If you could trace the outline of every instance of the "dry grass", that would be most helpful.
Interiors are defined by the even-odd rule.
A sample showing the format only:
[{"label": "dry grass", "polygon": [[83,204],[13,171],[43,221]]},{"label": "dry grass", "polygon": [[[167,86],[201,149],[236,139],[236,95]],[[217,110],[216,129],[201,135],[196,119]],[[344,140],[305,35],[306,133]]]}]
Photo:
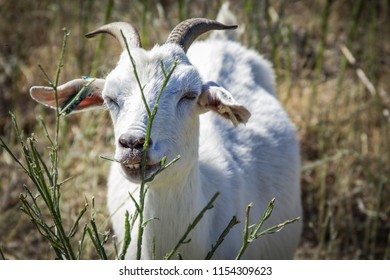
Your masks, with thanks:
[{"label": "dry grass", "polygon": [[[301,145],[303,166],[302,181],[305,230],[296,258],[313,259],[390,259],[390,207],[387,202],[390,198],[390,61],[390,0],[367,1],[288,0],[262,1],[232,1],[232,9],[246,28],[241,42],[258,50],[274,63],[277,75],[279,96],[297,127]],[[0,134],[8,144],[16,143],[8,111],[14,111],[26,136],[34,132],[38,139],[42,139],[42,151],[48,153],[36,115],[42,114],[45,119],[52,122],[54,114],[31,101],[27,93],[30,86],[44,83],[44,78],[36,65],[41,63],[48,73],[54,73],[62,39],[61,28],[65,26],[71,31],[61,82],[92,73],[103,77],[115,64],[120,48],[108,37],[102,50],[97,50],[98,40],[85,40],[82,35],[105,22],[106,3],[94,1],[20,1],[0,0],[0,8],[3,19],[0,23]],[[110,227],[105,207],[105,185],[108,163],[99,158],[100,154],[110,155],[113,151],[112,134],[108,113],[100,111],[71,116],[62,125],[61,178],[74,177],[63,189],[63,206],[65,220],[73,221],[84,203],[84,194],[89,201],[94,196],[102,233]],[[20,210],[19,196],[27,180],[5,152],[0,150],[0,243],[7,259],[46,259],[54,256],[47,244]],[[207,1],[122,1],[116,0],[109,16],[109,21],[129,21],[142,30],[143,45],[147,48],[164,41],[171,28],[181,19],[189,17],[214,17],[223,1],[214,1],[207,7]],[[90,249],[83,257],[94,258],[94,253]],[[357,62],[346,55],[347,48]]]}]

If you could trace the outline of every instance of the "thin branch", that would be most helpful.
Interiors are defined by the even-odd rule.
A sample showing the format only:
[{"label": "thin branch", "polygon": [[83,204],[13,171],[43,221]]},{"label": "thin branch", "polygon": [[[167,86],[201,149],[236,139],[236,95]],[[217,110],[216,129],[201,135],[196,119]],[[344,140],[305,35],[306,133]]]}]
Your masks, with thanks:
[{"label": "thin branch", "polygon": [[129,246],[131,241],[131,229],[130,222],[129,213],[130,212],[126,211],[125,216],[125,227],[123,244],[121,254],[119,255],[119,259],[121,260],[124,260]]},{"label": "thin branch", "polygon": [[289,220],[275,226],[273,226],[259,233],[258,233],[266,220],[271,216],[275,203],[275,197],[269,203],[262,217],[254,229],[253,230],[253,226],[249,226],[250,210],[253,205],[252,203],[247,206],[246,215],[245,226],[243,234],[243,242],[238,254],[237,253],[236,260],[242,259],[241,258],[248,247],[248,245],[262,236],[269,234],[273,234],[278,232],[283,229],[287,225],[293,223],[300,219],[299,217]]},{"label": "thin branch", "polygon": [[214,254],[215,252],[222,243],[227,235],[228,235],[231,229],[236,225],[240,223],[237,219],[237,217],[235,216],[233,216],[229,223],[217,240],[214,246],[213,244],[212,247],[210,251],[208,253],[205,258],[205,260],[210,260]]},{"label": "thin branch", "polygon": [[214,203],[217,198],[220,194],[218,191],[210,200],[207,204],[200,212],[196,217],[192,223],[190,223],[186,231],[175,246],[164,258],[164,259],[168,260],[172,258],[173,256],[177,251],[181,245],[189,242],[187,238],[189,234],[196,226],[200,221],[205,213],[207,211],[213,208],[214,207]]},{"label": "thin branch", "polygon": [[144,93],[144,86],[142,86],[142,85],[139,78],[136,66],[136,64],[132,55],[131,54],[130,49],[128,45],[127,40],[122,30],[120,30],[122,37],[125,43],[127,52],[129,56],[131,63],[133,67],[133,72],[134,74],[140,90],[141,92],[141,97],[143,102],[149,118],[151,117],[151,112],[148,105],[147,104],[146,99]]}]

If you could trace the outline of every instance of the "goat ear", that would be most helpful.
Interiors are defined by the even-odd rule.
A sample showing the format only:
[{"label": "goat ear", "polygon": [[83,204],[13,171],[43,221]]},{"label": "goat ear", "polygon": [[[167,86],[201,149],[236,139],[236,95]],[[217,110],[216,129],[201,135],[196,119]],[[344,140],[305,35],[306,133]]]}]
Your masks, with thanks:
[{"label": "goat ear", "polygon": [[209,82],[202,86],[202,92],[198,100],[198,104],[203,108],[214,111],[226,119],[230,119],[235,127],[237,127],[239,123],[246,123],[251,115],[249,111],[242,105],[237,102],[233,97],[231,93],[224,88],[213,82]]},{"label": "goat ear", "polygon": [[[76,79],[68,82],[58,87],[57,92],[58,105],[62,112],[60,113],[68,114],[74,111],[79,111],[98,106],[103,105],[102,91],[104,86],[105,80],[101,79],[83,78],[85,79]],[[44,105],[54,109],[56,108],[56,101],[54,91],[52,87],[42,86],[33,86],[30,90],[30,94],[33,99]]]}]

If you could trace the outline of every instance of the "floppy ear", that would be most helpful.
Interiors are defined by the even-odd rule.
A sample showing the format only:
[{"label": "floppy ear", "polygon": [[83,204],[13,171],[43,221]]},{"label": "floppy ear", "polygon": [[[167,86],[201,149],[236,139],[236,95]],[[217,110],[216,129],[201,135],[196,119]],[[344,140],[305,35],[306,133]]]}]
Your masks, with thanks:
[{"label": "floppy ear", "polygon": [[231,93],[224,88],[213,82],[209,82],[202,86],[202,92],[198,100],[198,105],[205,109],[214,111],[226,119],[230,119],[235,127],[237,127],[239,123],[246,123],[251,115],[249,111],[242,105],[237,102],[233,97]]},{"label": "floppy ear", "polygon": [[[61,110],[61,113],[68,114],[74,111],[79,111],[98,106],[103,105],[102,91],[104,87],[105,79],[99,79],[85,78],[83,79],[76,79],[68,82],[58,87],[57,90],[58,105]],[[54,109],[56,108],[56,101],[54,91],[52,87],[42,86],[33,86],[30,90],[31,97],[38,102],[44,105]]]}]

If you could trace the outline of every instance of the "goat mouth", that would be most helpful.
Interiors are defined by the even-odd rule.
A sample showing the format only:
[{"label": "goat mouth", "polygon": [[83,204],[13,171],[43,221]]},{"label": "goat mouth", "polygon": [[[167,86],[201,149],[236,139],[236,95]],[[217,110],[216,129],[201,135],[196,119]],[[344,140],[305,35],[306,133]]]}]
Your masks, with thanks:
[{"label": "goat mouth", "polygon": [[[128,178],[133,181],[140,182],[141,182],[142,178],[142,166],[141,162],[131,163],[127,162],[123,162],[121,165],[123,171]],[[147,163],[146,162],[144,179],[149,179],[154,173],[158,171],[159,168],[161,168],[161,162],[153,164],[154,163]]]}]

